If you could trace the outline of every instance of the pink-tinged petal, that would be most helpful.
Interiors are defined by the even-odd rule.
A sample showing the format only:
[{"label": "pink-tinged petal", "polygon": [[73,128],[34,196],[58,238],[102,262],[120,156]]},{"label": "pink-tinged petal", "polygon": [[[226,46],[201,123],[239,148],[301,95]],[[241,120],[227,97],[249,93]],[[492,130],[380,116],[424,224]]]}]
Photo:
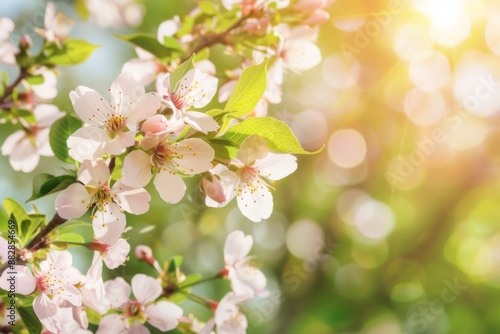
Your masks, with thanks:
[{"label": "pink-tinged petal", "polygon": [[220,302],[215,312],[215,322],[217,326],[217,334],[242,334],[246,333],[246,329],[248,325],[246,317],[240,312],[236,304],[242,301],[241,298],[239,298],[232,293],[228,293]]},{"label": "pink-tinged petal", "polygon": [[63,299],[68,301],[72,304],[76,306],[81,306],[82,304],[82,297],[81,292],[74,286],[69,284],[65,284],[61,286],[61,287],[57,292],[57,296]]},{"label": "pink-tinged petal", "polygon": [[15,151],[18,144],[26,135],[26,132],[23,130],[17,130],[6,138],[1,148],[2,155],[6,156],[11,154],[14,150]]},{"label": "pink-tinged petal", "polygon": [[119,277],[113,280],[109,280],[104,283],[106,294],[111,304],[111,307],[115,309],[119,308],[123,305],[129,301],[129,297],[131,292],[131,287],[123,278]]},{"label": "pink-tinged petal", "polygon": [[214,326],[215,324],[215,318],[211,318],[205,325],[198,333],[199,334],[211,334]]},{"label": "pink-tinged petal", "polygon": [[172,150],[182,158],[174,158],[173,161],[177,164],[176,168],[184,174],[197,174],[208,171],[213,167],[211,162],[215,156],[215,151],[210,145],[201,139],[197,138],[190,138],[172,145]]},{"label": "pink-tinged petal", "polygon": [[251,235],[246,235],[241,231],[232,231],[227,237],[225,242],[224,251],[224,260],[227,265],[232,266],[246,257],[250,251],[252,247],[253,243],[253,239]]},{"label": "pink-tinged petal", "polygon": [[107,131],[96,126],[85,126],[74,132],[67,140],[67,144],[69,148],[69,155],[77,161],[81,162],[88,159],[89,160],[99,158],[105,153],[104,146],[109,139]]},{"label": "pink-tinged petal", "polygon": [[152,148],[157,146],[172,135],[171,134],[170,132],[164,131],[166,132],[162,132],[155,134],[147,134],[141,141],[141,146],[144,150],[148,150]]},{"label": "pink-tinged petal", "polygon": [[159,302],[148,306],[145,311],[148,318],[148,322],[153,326],[164,332],[169,331],[174,329],[178,326],[179,322],[179,318],[183,316],[183,311],[180,307],[173,303],[165,301],[161,301]]},{"label": "pink-tinged petal", "polygon": [[133,187],[143,187],[148,184],[152,177],[151,168],[150,156],[146,153],[139,150],[135,150],[127,155],[125,158],[122,170],[122,181],[127,185]]},{"label": "pink-tinged petal", "polygon": [[136,274],[132,279],[131,284],[133,293],[137,301],[138,301],[142,304],[146,304],[154,301],[160,296],[162,292],[162,288],[160,283],[155,278],[141,274]]},{"label": "pink-tinged petal", "polygon": [[50,300],[46,294],[42,292],[42,294],[35,298],[33,304],[33,308],[38,318],[43,325],[50,331],[55,333],[59,333],[62,329],[59,321],[57,304]]},{"label": "pink-tinged petal", "polygon": [[214,64],[214,63],[207,59],[203,59],[205,60],[196,61],[194,64],[194,67],[207,74],[211,76],[215,76],[216,74],[216,68]]},{"label": "pink-tinged petal", "polygon": [[279,154],[269,153],[265,158],[256,160],[254,165],[259,174],[259,175],[263,176],[272,180],[278,180],[283,178],[293,173],[297,168],[296,157],[292,155],[288,154]]},{"label": "pink-tinged petal", "polygon": [[167,126],[168,122],[167,118],[163,115],[158,114],[151,117],[142,123],[141,130],[143,132],[147,135],[150,134],[155,134],[162,133],[167,130]]},{"label": "pink-tinged petal", "polygon": [[111,231],[109,230],[123,231],[126,225],[126,219],[125,215],[117,204],[113,203],[108,203],[110,204],[104,206],[104,211],[96,211],[93,220],[93,229],[94,233],[98,239],[103,240],[105,235]]},{"label": "pink-tinged petal", "polygon": [[57,196],[55,203],[55,207],[58,213],[62,218],[69,219],[76,218],[81,216],[86,213],[90,205],[91,197],[83,185],[79,183],[72,184]]},{"label": "pink-tinged petal", "polygon": [[[2,274],[0,278],[0,287],[7,291],[13,290],[11,288],[12,284],[14,284],[14,290],[16,294],[27,295],[31,294],[35,290],[36,286],[36,281],[28,267],[20,265],[14,265],[14,269],[12,271],[9,266]],[[16,274],[8,274],[13,271]]]},{"label": "pink-tinged petal", "polygon": [[237,80],[230,80],[222,85],[219,90],[219,94],[218,98],[219,104],[228,100],[235,87],[237,83]]},{"label": "pink-tinged petal", "polygon": [[256,176],[252,184],[241,182],[236,186],[240,186],[242,190],[238,190],[237,200],[238,206],[243,215],[254,222],[259,222],[263,219],[269,218],[273,210],[273,201],[271,192],[264,184],[263,180],[260,180],[262,186],[253,186],[257,183],[256,179],[261,179]]},{"label": "pink-tinged petal", "polygon": [[50,104],[39,104],[34,108],[33,113],[37,121],[37,125],[40,127],[49,127],[57,120],[65,116],[65,113],[60,111],[58,107],[54,105]]},{"label": "pink-tinged petal", "polygon": [[186,190],[186,186],[182,178],[169,170],[162,169],[162,170],[158,172],[154,180],[154,184],[160,196],[165,202],[173,204],[179,202],[184,196]]},{"label": "pink-tinged petal", "polygon": [[83,184],[100,188],[108,181],[110,177],[110,173],[108,165],[106,164],[104,160],[84,160],[77,174],[78,178]]},{"label": "pink-tinged petal", "polygon": [[125,152],[126,148],[134,145],[135,141],[136,131],[129,131],[125,132],[118,132],[115,137],[111,140],[105,143],[104,148],[104,152],[114,155],[119,155]]},{"label": "pink-tinged petal", "polygon": [[302,40],[298,40],[291,43],[287,43],[286,50],[287,48],[287,57],[285,61],[287,67],[296,72],[301,72],[309,69],[315,66],[320,63],[322,58],[320,49],[313,43]]},{"label": "pink-tinged petal", "polygon": [[103,268],[101,256],[100,252],[94,252],[94,255],[92,263],[88,271],[81,291],[83,299],[83,304],[93,309],[99,313],[103,314],[107,313],[110,308],[110,303],[106,295],[104,284],[102,277],[102,268]]},{"label": "pink-tinged petal", "polygon": [[238,151],[237,155],[237,159],[241,161],[245,166],[251,165],[254,161],[258,159],[262,159],[268,155],[269,151],[268,143],[266,139],[258,135],[249,135],[241,145]]},{"label": "pink-tinged petal", "polygon": [[226,202],[226,196],[224,192],[224,187],[219,177],[213,175],[210,177],[206,176],[202,178],[201,184],[202,190],[206,196],[220,205]]},{"label": "pink-tinged petal", "polygon": [[149,209],[149,205],[151,198],[150,194],[143,188],[135,188],[125,185],[122,180],[118,180],[114,185],[111,191],[112,194],[116,195],[114,201],[119,204],[122,209],[130,213],[138,215],[146,213]]},{"label": "pink-tinged petal", "polygon": [[158,66],[156,60],[145,59],[147,60],[141,59],[133,59],[126,62],[123,66],[121,72],[128,72],[133,74],[135,78],[141,82],[145,86],[147,86],[154,82]]},{"label": "pink-tinged petal", "polygon": [[161,106],[161,100],[156,94],[152,93],[148,93],[143,95],[140,99],[131,106],[127,113],[127,124],[136,124],[146,119],[155,115]]},{"label": "pink-tinged petal", "polygon": [[128,329],[126,328],[126,324],[125,320],[121,318],[118,314],[111,314],[107,315],[100,320],[98,329],[95,334],[125,334],[129,333]]},{"label": "pink-tinged petal", "polygon": [[100,257],[100,253],[95,251],[91,265],[88,270],[85,279],[84,287],[90,289],[94,288],[98,285],[101,280],[102,282],[102,268],[103,270],[101,255]]},{"label": "pink-tinged petal", "polygon": [[129,106],[134,103],[144,95],[145,91],[144,87],[141,82],[136,79],[132,73],[124,72],[119,75],[112,84],[110,88],[111,102],[112,105],[116,106],[116,112],[121,115],[125,116],[124,111],[128,110]]},{"label": "pink-tinged petal", "polygon": [[54,154],[51,148],[49,138],[50,128],[46,128],[39,130],[36,134],[36,141],[37,151],[39,155],[49,157],[54,156]]},{"label": "pink-tinged petal", "polygon": [[102,235],[98,236],[96,236],[97,241],[102,244],[111,246],[115,244],[121,237],[124,232],[125,228],[125,223],[122,222],[117,224],[116,222],[111,222],[110,224],[111,228],[108,228],[106,232]]},{"label": "pink-tinged petal", "polygon": [[38,164],[40,156],[39,155],[36,148],[33,144],[33,142],[27,137],[18,142],[15,148],[10,155],[9,161],[13,169],[17,171],[21,171],[25,173],[28,173],[34,170]]},{"label": "pink-tinged petal", "polygon": [[121,238],[109,248],[104,256],[104,262],[109,269],[115,269],[125,263],[127,259],[128,255],[130,251],[130,245],[125,239]]},{"label": "pink-tinged petal", "polygon": [[157,38],[159,43],[164,44],[164,37],[171,37],[178,31],[180,27],[180,22],[177,20],[173,19],[171,20],[167,20],[162,22],[159,26],[157,32]]},{"label": "pink-tinged petal", "polygon": [[216,121],[209,115],[199,112],[189,111],[191,112],[185,112],[183,118],[184,122],[196,130],[206,134],[212,131],[216,131],[220,127]]},{"label": "pink-tinged petal", "polygon": [[86,329],[88,326],[88,320],[85,311],[80,307],[64,307],[59,309],[60,324],[62,328],[62,333],[81,334],[92,334],[92,332]]},{"label": "pink-tinged petal", "polygon": [[197,96],[197,101],[192,105],[196,108],[202,108],[206,106],[213,98],[217,90],[218,79],[205,74],[202,78],[202,83],[200,89],[202,94]]},{"label": "pink-tinged petal", "polygon": [[128,334],[150,334],[150,332],[148,328],[141,324],[137,322],[134,322],[130,327],[128,331]]},{"label": "pink-tinged petal", "polygon": [[156,90],[160,97],[164,100],[165,96],[170,96],[171,92],[170,87],[170,80],[169,82],[170,77],[170,73],[164,73],[166,74],[161,74],[157,77],[156,84]]},{"label": "pink-tinged petal", "polygon": [[110,117],[111,113],[109,104],[97,91],[85,86],[78,86],[75,90],[70,92],[70,98],[76,113],[82,121],[83,120],[86,124],[103,126],[105,121]]},{"label": "pink-tinged petal", "polygon": [[236,184],[238,180],[237,174],[232,171],[228,170],[226,166],[220,164],[211,170],[213,174],[217,174],[220,176],[223,187],[224,194],[226,199],[223,203],[219,203],[215,201],[208,197],[206,198],[205,202],[207,206],[212,207],[223,207],[233,199],[236,195]]},{"label": "pink-tinged petal", "polygon": [[250,295],[264,298],[268,296],[269,292],[265,289],[267,282],[265,275],[259,270],[247,265],[237,266],[237,268],[230,271],[229,279],[230,279],[233,292],[238,296],[245,296]]}]

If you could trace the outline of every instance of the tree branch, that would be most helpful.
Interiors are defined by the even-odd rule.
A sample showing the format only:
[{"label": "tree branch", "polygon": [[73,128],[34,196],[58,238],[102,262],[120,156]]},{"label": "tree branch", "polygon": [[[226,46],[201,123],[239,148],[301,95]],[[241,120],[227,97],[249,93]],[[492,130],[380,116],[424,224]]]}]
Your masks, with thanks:
[{"label": "tree branch", "polygon": [[0,103],[4,103],[7,99],[12,93],[17,85],[23,80],[29,76],[28,70],[26,68],[20,67],[20,72],[18,76],[14,82],[10,85],[6,87],[4,92],[0,98]]}]

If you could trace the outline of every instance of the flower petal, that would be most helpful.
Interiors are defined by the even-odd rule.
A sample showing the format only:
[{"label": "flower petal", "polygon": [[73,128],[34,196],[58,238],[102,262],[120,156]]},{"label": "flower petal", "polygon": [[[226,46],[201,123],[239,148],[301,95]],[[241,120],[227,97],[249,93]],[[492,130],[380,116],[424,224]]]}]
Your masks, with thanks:
[{"label": "flower petal", "polygon": [[110,173],[108,165],[102,160],[84,160],[77,174],[78,178],[83,184],[92,186],[100,188],[107,182],[110,177]]},{"label": "flower petal", "polygon": [[130,106],[130,108],[127,113],[127,124],[136,124],[143,120],[155,115],[161,106],[161,100],[156,94],[152,93],[147,93],[140,97],[140,98],[137,102]]},{"label": "flower petal", "polygon": [[90,202],[92,195],[90,195],[82,184],[78,183],[72,184],[57,196],[55,203],[55,207],[58,213],[62,218],[69,219],[76,218],[81,216],[86,213],[90,205]]},{"label": "flower petal", "polygon": [[230,233],[227,237],[225,242],[224,251],[224,260],[227,265],[234,266],[237,262],[242,260],[247,256],[251,249],[253,244],[253,239],[251,235],[246,235],[241,231],[237,230]]},{"label": "flower petal", "polygon": [[106,295],[109,299],[112,308],[116,309],[119,308],[129,301],[129,297],[131,292],[131,287],[122,277],[118,277],[113,280],[109,280],[104,283],[105,291],[106,291]]},{"label": "flower petal", "polygon": [[85,126],[74,132],[67,140],[67,144],[69,148],[69,155],[77,161],[81,162],[88,159],[88,160],[99,158],[105,153],[104,146],[109,139],[107,131],[96,126]]},{"label": "flower petal", "polygon": [[138,215],[146,213],[149,209],[149,204],[151,200],[150,194],[143,188],[135,188],[125,185],[120,178],[114,185],[111,191],[112,194],[116,195],[114,201],[119,204],[122,209],[130,213]]},{"label": "flower petal", "polygon": [[105,235],[108,233],[118,233],[115,231],[122,231],[119,233],[122,233],[126,225],[126,219],[125,215],[117,204],[113,203],[108,203],[110,204],[105,205],[103,211],[97,211],[94,216],[92,223],[93,223],[93,230],[95,235],[97,239],[101,240],[105,240]]},{"label": "flower petal", "polygon": [[123,183],[129,186],[138,188],[146,186],[152,178],[150,156],[146,153],[140,150],[136,150],[128,154],[125,158],[122,170],[122,179]]},{"label": "flower petal", "polygon": [[[271,192],[265,185],[258,187],[253,186],[257,183],[255,180],[247,182],[241,182],[241,179],[237,187],[242,189],[238,191],[237,200],[238,206],[243,215],[252,221],[257,222],[269,218],[273,210],[273,200]],[[264,181],[260,181],[262,185]],[[257,175],[255,178],[259,178]]]},{"label": "flower petal", "polygon": [[263,176],[272,180],[278,180],[283,178],[293,173],[297,168],[296,157],[292,155],[288,154],[280,154],[268,153],[265,158],[256,160],[254,165],[259,174],[259,175]]},{"label": "flower petal", "polygon": [[121,238],[109,248],[104,256],[104,262],[109,269],[115,269],[125,263],[125,262],[130,251],[130,245],[125,239]]},{"label": "flower petal", "polygon": [[137,301],[138,301],[142,304],[146,304],[155,300],[160,296],[162,292],[162,288],[159,282],[155,278],[141,274],[136,274],[132,279],[131,284],[133,293]]},{"label": "flower petal", "polygon": [[109,103],[105,100],[102,97],[97,91],[85,86],[78,86],[75,90],[70,92],[70,98],[76,113],[79,117],[82,120],[86,123],[92,125],[97,125],[102,126],[106,120],[110,117],[111,112]]},{"label": "flower petal", "polygon": [[169,331],[174,329],[178,326],[179,322],[179,318],[183,316],[183,311],[180,307],[173,303],[165,301],[161,301],[159,302],[148,306],[145,311],[148,317],[148,322],[153,326],[164,332]]},{"label": "flower petal", "polygon": [[154,180],[154,184],[160,196],[165,202],[173,204],[173,203],[177,203],[182,199],[184,195],[186,190],[186,186],[182,178],[171,171],[167,169],[163,169],[158,172]]},{"label": "flower petal", "polygon": [[172,145],[172,150],[176,152],[182,158],[175,158],[173,159],[176,164],[176,168],[184,174],[198,174],[207,171],[213,167],[211,161],[214,159],[215,153],[214,149],[207,143],[201,139],[197,138],[188,138]]},{"label": "flower petal", "polygon": [[[34,291],[36,287],[36,281],[28,267],[20,265],[14,265],[13,270],[5,270],[0,278],[0,287],[7,291],[14,290],[17,294],[28,295]],[[15,274],[9,274],[9,272],[14,272]],[[14,284],[14,289],[12,288]]]},{"label": "flower petal", "polygon": [[33,308],[37,316],[40,321],[48,330],[52,332],[57,333],[62,330],[58,317],[58,309],[57,304],[50,299],[48,297],[45,293],[43,293],[35,298],[33,302]]},{"label": "flower petal", "polygon": [[209,115],[199,112],[190,111],[184,113],[183,119],[185,123],[189,125],[196,130],[206,134],[212,131],[216,131],[219,127],[218,123]]},{"label": "flower petal", "polygon": [[118,314],[111,314],[107,315],[100,320],[98,329],[95,334],[125,334],[130,333],[126,327],[125,322]]},{"label": "flower petal", "polygon": [[116,107],[115,112],[120,115],[127,116],[126,114],[130,105],[134,103],[144,95],[145,91],[144,87],[141,82],[136,79],[132,73],[125,72],[122,73],[115,79],[110,88],[111,104]]},{"label": "flower petal", "polygon": [[114,155],[119,155],[125,152],[126,148],[134,145],[135,141],[136,131],[128,131],[124,132],[118,132],[114,138],[108,141],[104,145],[104,152]]},{"label": "flower petal", "polygon": [[34,170],[38,164],[40,156],[39,155],[36,148],[31,140],[27,137],[17,143],[14,150],[11,152],[10,156],[9,161],[13,169],[17,171],[21,171],[25,173],[28,173]]}]

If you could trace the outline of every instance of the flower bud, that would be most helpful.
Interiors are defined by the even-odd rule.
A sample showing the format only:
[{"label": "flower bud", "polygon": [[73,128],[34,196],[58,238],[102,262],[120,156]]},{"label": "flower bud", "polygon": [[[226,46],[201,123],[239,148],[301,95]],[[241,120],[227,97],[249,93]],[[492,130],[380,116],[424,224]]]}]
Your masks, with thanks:
[{"label": "flower bud", "polygon": [[29,49],[32,45],[32,41],[29,35],[23,34],[20,39],[19,44],[19,48],[24,51],[25,50]]},{"label": "flower bud", "polygon": [[203,178],[201,182],[202,190],[208,197],[220,204],[224,203],[226,201],[226,197],[224,191],[223,185],[219,178],[215,175],[208,175]]},{"label": "flower bud", "polygon": [[143,245],[138,245],[135,249],[135,256],[136,256],[138,260],[146,262],[151,265],[154,265],[155,259],[154,261],[152,249],[150,247]]},{"label": "flower bud", "polygon": [[154,115],[143,122],[141,129],[145,134],[157,134],[166,131],[167,127],[167,120],[165,116],[161,115]]}]

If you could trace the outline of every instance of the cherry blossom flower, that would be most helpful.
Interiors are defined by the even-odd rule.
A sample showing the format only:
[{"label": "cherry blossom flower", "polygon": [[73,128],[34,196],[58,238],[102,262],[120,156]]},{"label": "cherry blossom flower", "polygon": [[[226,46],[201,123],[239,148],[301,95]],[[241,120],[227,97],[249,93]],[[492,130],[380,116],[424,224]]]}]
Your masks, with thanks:
[{"label": "cherry blossom flower", "polygon": [[14,29],[15,26],[13,21],[9,18],[0,18],[0,62],[5,64],[14,66],[16,63],[16,58],[15,56],[18,51],[17,47],[12,44],[9,38],[10,34]]},{"label": "cherry blossom flower", "polygon": [[133,187],[138,187],[146,185],[150,180],[153,174],[152,171],[156,174],[154,184],[162,199],[168,203],[177,203],[182,199],[185,193],[186,186],[182,178],[177,173],[189,175],[198,174],[209,170],[212,166],[211,161],[214,159],[215,153],[212,147],[200,138],[190,138],[174,143],[169,141],[171,134],[165,131],[158,134],[146,136],[141,142],[142,149],[152,152],[149,154],[140,150],[133,151],[126,156],[122,171],[123,178],[122,179],[124,183]]},{"label": "cherry blossom flower", "polygon": [[54,156],[49,143],[49,136],[50,126],[58,119],[64,116],[64,113],[60,111],[56,106],[47,104],[39,104],[33,111],[33,115],[36,121],[36,124],[23,124],[25,128],[16,131],[5,140],[1,148],[2,155],[9,156],[9,161],[13,169],[17,171],[21,171],[27,173],[33,171],[38,164],[41,156]]},{"label": "cherry blossom flower", "polygon": [[110,308],[110,302],[106,295],[106,293],[102,276],[102,268],[103,270],[101,254],[98,252],[94,252],[94,257],[86,275],[83,279],[82,285],[80,289],[83,299],[83,303],[97,312],[101,314],[106,314]]},{"label": "cherry blossom flower", "polygon": [[212,207],[219,207],[224,206],[236,196],[238,205],[241,212],[249,219],[256,222],[269,218],[273,209],[273,201],[271,192],[275,181],[279,180],[289,175],[295,171],[297,167],[296,159],[293,155],[287,154],[277,154],[269,152],[267,141],[262,137],[255,135],[250,135],[242,144],[238,152],[237,157],[230,162],[230,169],[220,164],[217,170],[213,171],[219,175],[224,186],[224,192],[227,200],[221,204],[213,200],[209,197],[206,198],[206,205]]},{"label": "cherry blossom flower", "polygon": [[216,93],[218,79],[210,76],[208,74],[201,72],[198,68],[194,68],[186,73],[173,89],[170,86],[170,74],[160,75],[157,80],[157,91],[163,99],[166,104],[174,111],[174,115],[176,119],[182,119],[188,125],[198,131],[205,133],[216,130],[220,127],[215,120],[210,116],[201,112],[189,111],[187,110],[192,107],[197,108],[201,108],[208,104]]},{"label": "cherry blossom flower", "polygon": [[[120,277],[105,283],[106,292],[111,301],[112,308],[120,310],[122,314],[110,314],[101,319],[96,334],[121,333],[128,333],[132,334],[141,333],[149,333],[149,331],[143,324],[146,322],[162,331],[168,331],[176,328],[183,313],[182,309],[175,304],[167,301],[154,302],[161,296],[162,288],[157,279],[141,274],[137,274],[132,279],[131,286]],[[129,300],[129,296],[132,291],[137,300]]]},{"label": "cherry blossom flower", "polygon": [[97,251],[101,254],[102,259],[106,265],[110,269],[115,269],[121,265],[124,264],[130,251],[130,244],[123,238],[120,237],[124,231],[125,226],[116,226],[108,230],[108,232],[101,236],[96,238],[94,242],[89,244],[88,247]]},{"label": "cherry blossom flower", "polygon": [[86,159],[93,159],[101,157],[105,153],[118,155],[124,152],[126,148],[134,145],[136,132],[135,125],[153,115],[161,106],[160,100],[154,93],[145,93],[144,86],[129,73],[121,73],[110,87],[111,103],[104,100],[100,94],[91,88],[79,86],[69,94],[76,113],[87,125],[79,129],[69,137],[67,143],[70,148],[69,153],[74,159],[81,162]]},{"label": "cherry blossom flower", "polygon": [[[151,198],[148,192],[142,188],[134,188],[127,186],[120,180],[116,181],[114,185],[110,189],[109,182],[110,174],[107,164],[102,160],[94,160],[96,161],[85,160],[82,164],[78,172],[78,180],[82,183],[74,183],[64,190],[56,199],[55,205],[59,215],[66,219],[81,217],[89,208],[94,207],[93,224],[94,233],[100,242],[106,244],[116,239],[116,231],[123,231],[126,224],[126,219],[123,210],[134,214],[142,214],[148,211]],[[123,244],[118,246],[122,248]]]},{"label": "cherry blossom flower", "polygon": [[122,67],[121,73],[127,72],[132,73],[138,81],[139,80],[145,87],[155,82],[156,78],[158,74],[166,72],[166,68],[162,65],[161,61],[152,54],[140,48],[136,47],[135,50],[138,58],[134,58],[126,62]]},{"label": "cherry blossom flower", "polygon": [[111,27],[115,28],[131,26],[138,26],[142,21],[145,11],[144,6],[139,3],[135,0],[85,0],[86,6],[90,13],[92,18],[100,27]]},{"label": "cherry blossom flower", "polygon": [[205,326],[198,334],[210,334],[215,324],[218,334],[246,334],[246,330],[248,326],[248,322],[246,316],[242,313],[240,311],[237,305],[247,300],[245,297],[237,296],[234,293],[230,292],[224,296],[216,308],[214,318],[210,319]]},{"label": "cherry blossom flower", "polygon": [[56,8],[53,2],[48,2],[46,8],[44,19],[44,29],[35,28],[35,30],[43,36],[49,43],[56,42],[60,48],[62,46],[61,41],[68,37],[69,33],[74,25],[73,21],[67,17],[64,16],[62,12],[56,12]]},{"label": "cherry blossom flower", "polygon": [[44,67],[41,67],[33,72],[33,75],[41,75],[43,78],[43,82],[39,84],[30,84],[25,80],[23,80],[23,84],[28,91],[32,91],[35,95],[35,98],[29,97],[27,103],[33,103],[32,99],[36,100],[34,102],[51,100],[57,96],[57,76],[55,72]]},{"label": "cherry blossom flower", "polygon": [[266,297],[270,294],[265,288],[267,281],[263,273],[250,264],[248,256],[253,243],[253,239],[251,235],[245,236],[242,231],[234,231],[227,236],[224,248],[224,253],[225,269],[229,280],[230,280],[233,293],[237,296],[247,296],[249,300],[254,297]]},{"label": "cherry blossom flower", "polygon": [[[59,301],[64,300],[75,306],[82,306],[82,296],[79,290],[75,287],[71,273],[73,269],[72,264],[72,255],[68,252],[63,252],[59,254],[52,254],[56,258],[51,264],[49,260],[40,263],[40,271],[33,267],[35,277],[26,266],[19,265],[15,265],[13,271],[17,272],[15,281],[16,287],[16,293],[24,295],[29,295],[36,290],[41,293],[33,300],[33,308],[37,316],[44,326],[51,332],[56,333],[62,330],[61,323],[61,314],[59,311]],[[0,287],[9,291],[9,274],[5,273],[0,278]]]}]

